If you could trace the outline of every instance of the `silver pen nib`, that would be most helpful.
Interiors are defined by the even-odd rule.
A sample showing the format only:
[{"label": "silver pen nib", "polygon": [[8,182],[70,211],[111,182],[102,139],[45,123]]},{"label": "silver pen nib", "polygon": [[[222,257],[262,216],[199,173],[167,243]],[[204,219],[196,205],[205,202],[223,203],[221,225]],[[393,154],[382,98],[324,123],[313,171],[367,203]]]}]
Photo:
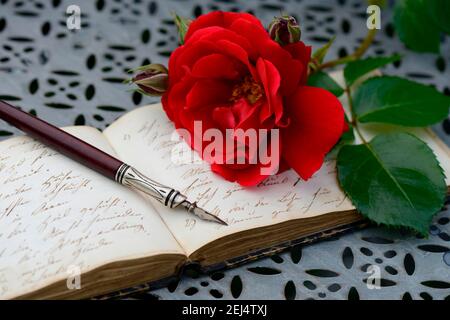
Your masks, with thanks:
[{"label": "silver pen nib", "polygon": [[228,226],[228,224],[224,221],[218,217],[208,212],[203,209],[198,207],[196,202],[192,203],[186,200],[181,204],[181,205],[187,209],[187,211],[194,214],[203,220],[215,222],[220,224]]}]

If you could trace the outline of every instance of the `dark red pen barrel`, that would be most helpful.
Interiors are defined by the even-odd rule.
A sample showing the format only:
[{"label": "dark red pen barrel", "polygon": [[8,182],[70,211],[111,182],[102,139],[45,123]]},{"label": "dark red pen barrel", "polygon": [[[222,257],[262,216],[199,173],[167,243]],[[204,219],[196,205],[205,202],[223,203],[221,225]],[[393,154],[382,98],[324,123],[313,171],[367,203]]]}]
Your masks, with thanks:
[{"label": "dark red pen barrel", "polygon": [[97,172],[114,180],[117,172],[123,162],[109,155],[95,147],[60,129],[9,104],[0,100],[0,118],[15,127],[44,144]]}]

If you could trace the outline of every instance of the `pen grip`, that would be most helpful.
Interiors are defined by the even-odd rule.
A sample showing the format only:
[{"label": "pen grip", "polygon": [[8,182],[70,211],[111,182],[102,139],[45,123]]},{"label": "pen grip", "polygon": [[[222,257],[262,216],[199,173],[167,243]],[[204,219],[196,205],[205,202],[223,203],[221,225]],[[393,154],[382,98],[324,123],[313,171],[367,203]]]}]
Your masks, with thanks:
[{"label": "pen grip", "polygon": [[0,100],[0,118],[24,132],[37,140],[72,159],[96,171],[105,176],[114,180],[117,172],[124,163],[93,146],[62,130],[7,103]]},{"label": "pen grip", "polygon": [[183,203],[186,198],[184,195],[180,194],[180,192],[170,187],[164,185],[160,183],[149,178],[131,166],[124,164],[119,170],[116,177],[116,181],[132,189],[135,189],[144,193],[150,196],[154,199],[166,206],[172,208],[176,207]]}]

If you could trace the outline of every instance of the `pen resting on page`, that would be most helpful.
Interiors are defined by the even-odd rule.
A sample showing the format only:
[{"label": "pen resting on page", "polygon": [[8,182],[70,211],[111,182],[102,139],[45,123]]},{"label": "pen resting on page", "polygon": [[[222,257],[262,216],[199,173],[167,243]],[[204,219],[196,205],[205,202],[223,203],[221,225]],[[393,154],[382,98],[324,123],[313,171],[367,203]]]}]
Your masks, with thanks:
[{"label": "pen resting on page", "polygon": [[180,192],[174,189],[163,185],[145,176],[130,166],[85,142],[66,132],[5,102],[0,100],[0,118],[31,136],[37,140],[76,161],[125,186],[141,191],[152,197],[162,204],[171,208],[183,207],[200,218],[208,221],[212,221],[226,225],[228,225],[219,218],[197,207],[198,204],[189,202]]}]

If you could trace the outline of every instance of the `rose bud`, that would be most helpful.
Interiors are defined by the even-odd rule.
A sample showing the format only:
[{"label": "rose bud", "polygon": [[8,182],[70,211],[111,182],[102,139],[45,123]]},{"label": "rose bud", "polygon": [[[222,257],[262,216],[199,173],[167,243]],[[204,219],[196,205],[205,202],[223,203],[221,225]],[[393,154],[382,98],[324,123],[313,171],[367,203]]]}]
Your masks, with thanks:
[{"label": "rose bud", "polygon": [[128,81],[137,85],[143,92],[142,93],[153,96],[161,96],[167,90],[168,84],[168,71],[166,67],[160,64],[150,64],[136,69],[141,72]]},{"label": "rose bud", "polygon": [[282,46],[300,41],[301,35],[301,30],[295,18],[291,16],[282,16],[280,17],[275,17],[273,21],[269,24],[269,33],[272,39],[277,42]]}]

